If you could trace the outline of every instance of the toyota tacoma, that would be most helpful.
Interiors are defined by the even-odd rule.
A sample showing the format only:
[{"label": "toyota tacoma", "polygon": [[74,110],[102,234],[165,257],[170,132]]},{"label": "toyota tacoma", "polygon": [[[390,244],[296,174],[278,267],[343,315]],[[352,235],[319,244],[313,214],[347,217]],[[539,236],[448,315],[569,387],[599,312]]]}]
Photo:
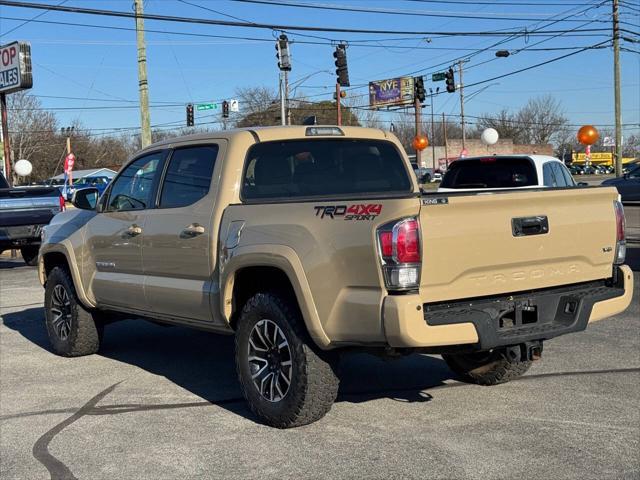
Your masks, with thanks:
[{"label": "toyota tacoma", "polygon": [[466,381],[490,386],[520,377],[541,354],[545,340],[585,329],[588,324],[622,312],[631,302],[634,276],[625,264],[624,213],[614,187],[571,187],[465,192],[421,193],[402,146],[393,134],[378,129],[326,126],[293,126],[234,130],[175,138],[148,146],[129,161],[99,198],[96,189],[78,190],[73,197],[76,208],[59,216],[46,228],[39,258],[39,277],[45,288],[45,323],[54,352],[67,357],[97,353],[105,325],[118,318],[139,318],[235,335],[235,360],[241,389],[255,415],[266,424],[282,428],[308,424],[321,418],[332,406],[338,391],[337,363],[342,352],[357,350],[393,357],[415,352],[441,354],[453,371]]}]

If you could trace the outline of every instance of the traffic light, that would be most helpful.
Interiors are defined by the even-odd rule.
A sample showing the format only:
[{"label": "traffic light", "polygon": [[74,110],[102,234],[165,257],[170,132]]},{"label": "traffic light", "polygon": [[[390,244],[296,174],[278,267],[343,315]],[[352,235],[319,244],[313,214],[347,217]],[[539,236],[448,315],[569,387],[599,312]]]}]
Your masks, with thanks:
[{"label": "traffic light", "polygon": [[186,123],[188,127],[194,126],[194,108],[193,104],[189,103],[186,107]]},{"label": "traffic light", "polygon": [[342,87],[346,87],[350,86],[347,63],[346,50],[346,44],[341,44],[337,46],[333,55],[336,60],[335,61],[337,79],[337,83]]},{"label": "traffic light", "polygon": [[448,93],[454,93],[456,90],[453,68],[449,68],[447,72],[445,74],[446,88]]},{"label": "traffic light", "polygon": [[424,81],[422,76],[419,76],[414,78],[414,98],[418,100],[421,103],[425,101],[426,96],[426,92],[424,86]]},{"label": "traffic light", "polygon": [[278,60],[278,66],[281,71],[291,71],[291,59],[289,49],[289,44],[287,36],[285,34],[281,34],[276,42],[275,48],[277,52],[276,57]]},{"label": "traffic light", "polygon": [[222,102],[222,114],[223,118],[228,118],[229,116],[229,102],[225,100],[225,101]]}]

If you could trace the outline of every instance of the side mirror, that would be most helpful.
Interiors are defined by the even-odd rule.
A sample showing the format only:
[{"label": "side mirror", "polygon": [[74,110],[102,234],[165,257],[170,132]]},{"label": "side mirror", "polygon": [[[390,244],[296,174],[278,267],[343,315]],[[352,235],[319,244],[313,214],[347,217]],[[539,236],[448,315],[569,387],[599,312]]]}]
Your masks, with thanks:
[{"label": "side mirror", "polygon": [[98,200],[99,195],[98,188],[92,187],[76,190],[72,196],[71,202],[76,208],[86,210],[95,210]]}]

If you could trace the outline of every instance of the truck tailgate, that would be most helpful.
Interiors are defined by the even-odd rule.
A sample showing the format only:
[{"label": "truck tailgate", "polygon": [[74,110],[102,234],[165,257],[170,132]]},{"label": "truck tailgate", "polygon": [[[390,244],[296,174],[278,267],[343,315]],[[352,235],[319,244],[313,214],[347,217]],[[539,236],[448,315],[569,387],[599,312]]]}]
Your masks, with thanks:
[{"label": "truck tailgate", "polygon": [[[616,240],[616,222],[613,204],[619,195],[615,188],[580,188],[467,194],[459,195],[435,194],[423,196],[420,214],[423,257],[420,292],[426,303],[518,292],[611,277]],[[548,227],[544,229],[545,217]]]}]

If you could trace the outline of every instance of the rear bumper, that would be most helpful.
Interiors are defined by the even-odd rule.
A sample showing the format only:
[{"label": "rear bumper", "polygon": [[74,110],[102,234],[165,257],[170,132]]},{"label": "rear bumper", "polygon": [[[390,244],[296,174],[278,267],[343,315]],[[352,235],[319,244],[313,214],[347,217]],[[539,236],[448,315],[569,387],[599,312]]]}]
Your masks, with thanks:
[{"label": "rear bumper", "polygon": [[620,266],[612,280],[547,289],[501,297],[482,298],[452,303],[424,304],[418,295],[386,296],[383,307],[383,318],[387,342],[394,347],[441,347],[467,345],[483,350],[506,345],[513,345],[536,340],[544,340],[569,333],[584,330],[589,323],[623,312],[631,302],[633,291],[633,274],[628,266]]},{"label": "rear bumper", "polygon": [[40,234],[45,224],[36,224],[34,225],[28,225],[14,226],[0,227],[0,248],[14,248],[26,245],[40,244],[41,239]]}]

